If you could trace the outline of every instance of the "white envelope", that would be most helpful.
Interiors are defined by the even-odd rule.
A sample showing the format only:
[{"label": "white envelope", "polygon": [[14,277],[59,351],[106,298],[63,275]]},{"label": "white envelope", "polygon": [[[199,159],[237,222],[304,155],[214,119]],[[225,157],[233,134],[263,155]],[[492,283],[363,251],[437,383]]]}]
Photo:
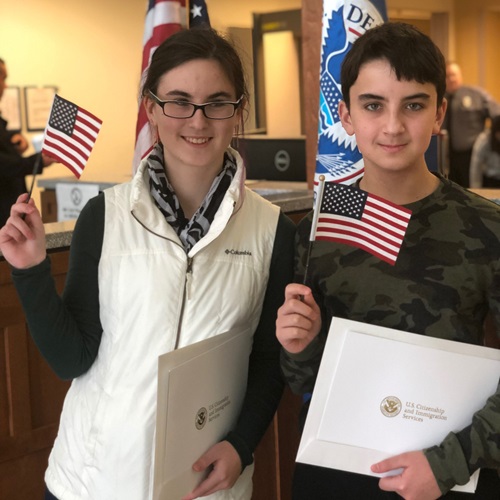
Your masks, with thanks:
[{"label": "white envelope", "polygon": [[[407,451],[418,450],[439,444],[450,431],[458,431],[471,423],[473,413],[483,407],[488,397],[496,392],[500,376],[500,351],[493,349],[414,334],[333,317],[297,456],[299,462],[374,476],[381,476],[371,472],[370,466],[378,461]],[[478,475],[474,474],[467,486],[457,486],[454,490],[471,492],[475,491]]]},{"label": "white envelope", "polygon": [[157,412],[153,493],[153,500],[177,500],[189,492],[205,477],[205,473],[197,473],[192,470],[193,463],[214,444],[221,440],[234,426],[239,415],[246,390],[249,357],[252,344],[252,336],[249,331],[230,331],[180,349],[159,356]]}]

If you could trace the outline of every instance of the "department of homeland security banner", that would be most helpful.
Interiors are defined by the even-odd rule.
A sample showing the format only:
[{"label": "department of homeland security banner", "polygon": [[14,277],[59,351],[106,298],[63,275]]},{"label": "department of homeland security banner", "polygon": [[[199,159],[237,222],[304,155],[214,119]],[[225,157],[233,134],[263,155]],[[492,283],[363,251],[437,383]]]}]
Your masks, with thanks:
[{"label": "department of homeland security banner", "polygon": [[363,174],[363,162],[354,137],[348,135],[342,127],[338,113],[338,104],[342,97],[340,81],[340,71],[342,62],[345,55],[350,49],[355,40],[367,30],[386,21],[387,15],[385,0],[323,0],[323,9],[320,84],[318,136],[318,148],[316,160],[315,185],[317,185],[319,175],[324,175],[326,181],[333,181],[346,184],[351,184]]}]

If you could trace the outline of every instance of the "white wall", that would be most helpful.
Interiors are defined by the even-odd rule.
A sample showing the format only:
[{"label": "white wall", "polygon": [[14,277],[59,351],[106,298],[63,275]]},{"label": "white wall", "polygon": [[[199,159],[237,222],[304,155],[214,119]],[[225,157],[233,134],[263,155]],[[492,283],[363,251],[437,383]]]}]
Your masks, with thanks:
[{"label": "white wall", "polygon": [[[142,40],[147,0],[23,0],[18,2],[0,0],[0,57],[6,61],[9,73],[8,83],[13,86],[56,85],[59,89],[59,94],[99,116],[103,121],[101,132],[81,180],[112,180],[124,178],[131,172],[137,112],[137,99],[142,48]],[[255,0],[251,2],[227,0],[207,0],[212,27],[223,30],[229,26],[252,27],[252,12],[267,12],[300,8],[301,0]],[[56,165],[44,171],[43,178],[73,175],[64,166]]]},{"label": "white wall", "polygon": [[[82,180],[112,180],[124,178],[130,174],[134,147],[137,110],[137,100],[144,20],[148,0],[23,0],[16,2],[0,0],[0,56],[7,62],[9,73],[8,83],[19,86],[56,85],[61,96],[79,104],[103,119],[103,126],[88,164],[82,176]],[[252,14],[300,8],[302,0],[207,0],[212,26],[223,31],[228,27],[251,28],[253,20]],[[453,0],[387,0],[388,9],[452,10]],[[46,170],[43,177],[72,176],[69,170],[59,164]]]},{"label": "white wall", "polygon": [[266,108],[266,132],[269,136],[278,137],[301,137],[300,75],[299,70],[299,56],[292,31],[278,31],[264,34],[263,40]]}]

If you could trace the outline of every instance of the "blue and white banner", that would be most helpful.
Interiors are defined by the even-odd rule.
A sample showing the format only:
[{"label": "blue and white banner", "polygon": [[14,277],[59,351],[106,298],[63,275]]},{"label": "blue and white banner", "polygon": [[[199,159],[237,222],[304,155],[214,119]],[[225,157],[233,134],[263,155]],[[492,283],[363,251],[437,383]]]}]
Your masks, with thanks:
[{"label": "blue and white banner", "polygon": [[356,39],[369,29],[386,21],[387,15],[385,0],[323,0],[322,40],[321,57],[319,111],[318,136],[318,147],[316,161],[315,184],[317,186],[319,175],[324,175],[326,181],[333,181],[350,185],[363,175],[363,163],[361,154],[357,148],[354,136],[349,136],[342,127],[338,112],[338,104],[342,97],[340,81],[340,73],[342,61]]}]

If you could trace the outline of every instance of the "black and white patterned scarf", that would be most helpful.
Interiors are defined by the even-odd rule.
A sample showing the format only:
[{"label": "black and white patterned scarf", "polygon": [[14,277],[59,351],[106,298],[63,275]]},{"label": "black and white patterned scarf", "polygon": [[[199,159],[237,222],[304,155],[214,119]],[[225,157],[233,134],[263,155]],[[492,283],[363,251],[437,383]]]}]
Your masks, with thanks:
[{"label": "black and white patterned scarf", "polygon": [[164,166],[163,148],[162,144],[157,144],[147,159],[147,164],[150,180],[150,192],[157,206],[178,235],[187,253],[207,233],[226,192],[232,181],[237,169],[235,158],[226,151],[221,171],[216,177],[202,203],[190,220],[186,218],[173,188],[167,178]]}]

